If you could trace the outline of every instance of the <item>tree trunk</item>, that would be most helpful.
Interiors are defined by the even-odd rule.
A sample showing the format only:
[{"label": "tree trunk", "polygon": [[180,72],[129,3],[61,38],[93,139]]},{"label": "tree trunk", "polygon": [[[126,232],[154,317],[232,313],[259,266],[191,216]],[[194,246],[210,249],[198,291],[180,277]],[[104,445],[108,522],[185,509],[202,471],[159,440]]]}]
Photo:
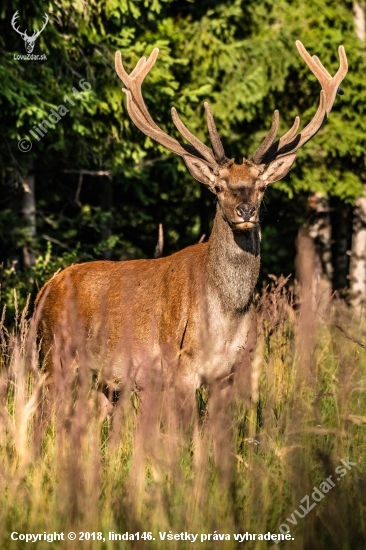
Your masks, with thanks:
[{"label": "tree trunk", "polygon": [[29,268],[34,265],[36,256],[34,250],[34,241],[36,234],[36,216],[35,193],[35,178],[33,169],[28,176],[27,176],[21,181],[23,189],[22,200],[22,214],[26,224],[26,243],[23,247],[22,251],[23,261],[23,267]]},{"label": "tree trunk", "polygon": [[299,319],[296,332],[296,347],[298,358],[297,379],[299,383],[301,379],[309,381],[313,373],[314,361],[314,342],[316,313],[319,305],[319,284],[320,280],[317,274],[317,255],[314,240],[310,237],[308,228],[302,227],[299,231],[297,236],[296,243],[297,252],[295,264],[298,287],[297,291],[299,302]]},{"label": "tree trunk", "polygon": [[332,257],[332,230],[329,200],[320,193],[310,193],[308,202],[309,210],[307,228],[309,237],[313,240],[315,256],[314,261],[314,275],[319,294],[328,302],[332,291],[333,272]]},{"label": "tree trunk", "polygon": [[359,2],[355,1],[353,4],[353,12],[354,16],[355,30],[356,34],[362,42],[365,38],[366,25],[365,18],[365,10],[363,5]]},{"label": "tree trunk", "polygon": [[350,208],[338,199],[335,199],[332,204],[332,226],[334,234],[333,241],[333,262],[334,268],[333,285],[333,289],[340,292],[341,295],[344,295],[345,291],[348,291],[349,255],[349,250],[351,247],[351,231]]},{"label": "tree trunk", "polygon": [[[349,276],[350,284],[350,304],[360,316],[364,310],[366,302],[366,260],[365,256],[366,252],[366,185],[364,185],[363,193],[355,202],[353,225],[352,245]],[[355,30],[356,34],[362,42],[365,38],[365,9],[361,2],[354,1],[353,7]]]},{"label": "tree trunk", "polygon": [[349,280],[350,278],[350,302],[353,307],[360,315],[365,308],[366,296],[366,185],[365,187],[365,195],[356,199],[354,214],[352,244]]}]

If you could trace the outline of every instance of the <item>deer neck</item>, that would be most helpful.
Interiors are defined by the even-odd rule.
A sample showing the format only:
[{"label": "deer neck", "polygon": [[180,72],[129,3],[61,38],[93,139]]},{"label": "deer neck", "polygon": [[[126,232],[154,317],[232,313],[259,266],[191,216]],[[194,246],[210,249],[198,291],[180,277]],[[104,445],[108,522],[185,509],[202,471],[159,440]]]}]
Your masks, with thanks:
[{"label": "deer neck", "polygon": [[233,231],[223,216],[219,205],[218,205],[211,235],[208,244],[207,272],[209,284],[219,300],[222,308],[225,312],[235,314],[243,314],[249,307],[252,301],[254,289],[259,275],[260,259],[260,227],[238,232]]}]

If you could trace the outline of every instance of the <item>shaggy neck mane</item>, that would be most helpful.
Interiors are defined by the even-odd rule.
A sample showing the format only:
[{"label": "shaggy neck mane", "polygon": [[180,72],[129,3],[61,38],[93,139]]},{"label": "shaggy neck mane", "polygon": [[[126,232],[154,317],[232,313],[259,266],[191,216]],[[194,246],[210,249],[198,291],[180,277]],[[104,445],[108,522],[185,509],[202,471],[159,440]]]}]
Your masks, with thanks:
[{"label": "shaggy neck mane", "polygon": [[224,218],[218,205],[213,227],[208,246],[207,274],[209,283],[219,297],[223,310],[228,313],[241,314],[246,311],[252,300],[254,289],[259,275],[260,259],[260,232],[259,225],[247,230],[234,232]]}]

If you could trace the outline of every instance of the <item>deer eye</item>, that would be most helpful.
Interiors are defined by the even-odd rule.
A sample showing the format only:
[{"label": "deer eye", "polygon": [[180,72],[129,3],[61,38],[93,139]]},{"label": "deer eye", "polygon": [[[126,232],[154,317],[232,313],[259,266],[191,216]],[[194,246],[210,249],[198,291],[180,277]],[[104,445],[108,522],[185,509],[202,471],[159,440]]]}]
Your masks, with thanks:
[{"label": "deer eye", "polygon": [[221,191],[223,190],[222,186],[218,185],[216,185],[215,184],[214,189],[216,192],[217,193],[223,192]]},{"label": "deer eye", "polygon": [[264,192],[266,189],[266,185],[263,185],[259,187],[259,191],[262,192]]}]

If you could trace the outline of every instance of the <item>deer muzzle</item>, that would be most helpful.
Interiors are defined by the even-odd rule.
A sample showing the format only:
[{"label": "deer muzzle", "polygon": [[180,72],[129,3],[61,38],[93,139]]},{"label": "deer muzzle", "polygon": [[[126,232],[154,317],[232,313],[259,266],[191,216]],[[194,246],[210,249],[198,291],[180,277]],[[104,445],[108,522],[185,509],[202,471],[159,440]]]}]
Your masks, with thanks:
[{"label": "deer muzzle", "polygon": [[254,215],[256,211],[256,207],[252,205],[248,205],[242,204],[238,206],[237,205],[236,210],[237,214],[242,218],[244,222],[247,222],[251,220],[251,219]]}]

